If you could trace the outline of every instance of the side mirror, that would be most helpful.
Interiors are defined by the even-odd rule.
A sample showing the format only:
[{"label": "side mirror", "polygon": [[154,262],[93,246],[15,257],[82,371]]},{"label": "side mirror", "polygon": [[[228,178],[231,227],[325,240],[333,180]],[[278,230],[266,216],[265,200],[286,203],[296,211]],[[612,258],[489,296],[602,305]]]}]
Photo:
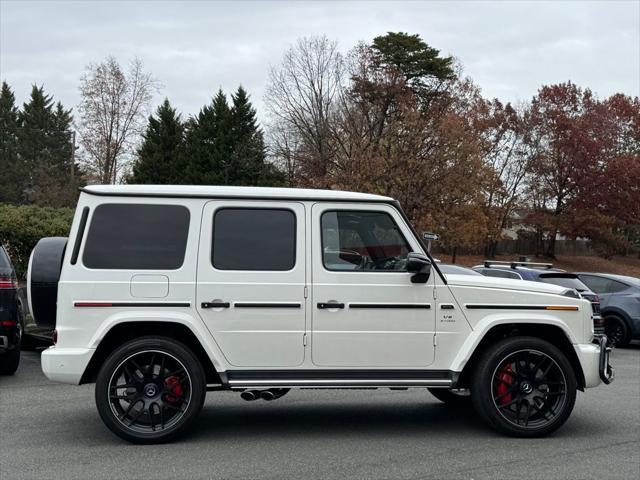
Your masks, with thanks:
[{"label": "side mirror", "polygon": [[408,254],[407,261],[407,271],[413,274],[411,278],[411,283],[426,283],[430,275],[431,263],[427,256],[420,253],[412,252]]}]

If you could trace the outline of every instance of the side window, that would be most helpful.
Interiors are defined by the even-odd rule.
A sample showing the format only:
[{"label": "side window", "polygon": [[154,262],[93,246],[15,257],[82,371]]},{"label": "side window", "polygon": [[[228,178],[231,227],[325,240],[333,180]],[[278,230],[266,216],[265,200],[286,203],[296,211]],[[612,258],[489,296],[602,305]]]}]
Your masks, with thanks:
[{"label": "side window", "polygon": [[589,287],[589,289],[598,294],[607,293],[607,288],[610,280],[606,278],[590,275],[580,275],[580,280]]},{"label": "side window", "polygon": [[144,269],[173,270],[180,268],[184,262],[190,219],[190,213],[186,207],[178,205],[120,204],[102,204],[95,209],[87,237],[83,255],[83,263],[87,268],[102,269],[115,269],[138,270]]},{"label": "side window", "polygon": [[610,280],[607,289],[607,293],[616,293],[625,290],[630,287],[626,284],[614,280]]},{"label": "side window", "polygon": [[322,214],[321,223],[323,263],[326,269],[337,271],[406,271],[407,254],[412,251],[406,240],[391,216],[386,212],[363,211],[327,211]]},{"label": "side window", "polygon": [[515,279],[522,279],[517,273],[505,270],[497,269],[484,269],[483,274],[490,277],[504,278]]},{"label": "side window", "polygon": [[221,208],[214,213],[211,261],[214,268],[221,270],[286,271],[295,267],[296,255],[296,219],[293,211],[285,209],[233,208]]}]

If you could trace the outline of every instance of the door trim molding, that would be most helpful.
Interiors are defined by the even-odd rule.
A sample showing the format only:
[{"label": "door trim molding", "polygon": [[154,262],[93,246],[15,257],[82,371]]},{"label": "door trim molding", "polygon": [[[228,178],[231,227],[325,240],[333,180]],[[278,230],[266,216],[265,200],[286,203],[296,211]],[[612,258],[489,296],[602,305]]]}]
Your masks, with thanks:
[{"label": "door trim molding", "polygon": [[234,308],[301,308],[302,304],[299,302],[234,302],[233,304]]},{"label": "door trim molding", "polygon": [[427,309],[431,309],[431,304],[405,303],[406,304],[400,303],[349,303],[349,308],[356,309]]}]

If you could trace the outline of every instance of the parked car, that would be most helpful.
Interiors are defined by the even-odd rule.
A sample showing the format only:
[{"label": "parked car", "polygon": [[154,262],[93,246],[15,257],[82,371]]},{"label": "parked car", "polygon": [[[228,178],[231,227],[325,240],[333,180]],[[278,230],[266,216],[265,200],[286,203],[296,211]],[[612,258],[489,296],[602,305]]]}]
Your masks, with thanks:
[{"label": "parked car", "polygon": [[598,294],[601,304],[601,310],[605,323],[605,331],[612,344],[619,347],[627,346],[632,339],[640,339],[640,279],[634,277],[601,273],[579,272],[575,274],[593,291]]},{"label": "parked car", "polygon": [[16,372],[20,361],[21,327],[18,317],[17,284],[16,272],[4,247],[0,245],[0,375],[12,375]]},{"label": "parked car", "polygon": [[275,188],[116,185],[83,187],[69,237],[41,239],[32,253],[28,276],[30,301],[36,322],[56,327],[55,344],[41,354],[42,369],[50,380],[73,384],[95,383],[96,408],[107,427],[122,438],[139,444],[171,440],[192,425],[203,405],[206,391],[235,390],[246,400],[274,400],[294,388],[427,388],[446,403],[460,403],[463,391],[487,424],[508,435],[531,438],[553,432],[568,420],[579,390],[613,381],[606,336],[594,336],[591,305],[571,288],[543,283],[515,281],[471,275],[443,275],[395,200],[387,197],[349,192]]},{"label": "parked car", "polygon": [[605,333],[605,329],[604,320],[601,314],[601,306],[599,296],[580,280],[576,274],[567,272],[561,269],[553,268],[553,264],[549,263],[527,262],[514,262],[492,261],[486,260],[483,265],[478,265],[473,267],[474,270],[486,276],[549,283],[576,290],[582,297],[587,299],[591,302],[594,316],[594,323],[595,333],[600,334]]},{"label": "parked car", "polygon": [[454,264],[442,263],[438,263],[438,266],[441,272],[446,275],[452,274],[459,275],[468,275],[481,276],[482,274],[473,270],[473,269]]}]

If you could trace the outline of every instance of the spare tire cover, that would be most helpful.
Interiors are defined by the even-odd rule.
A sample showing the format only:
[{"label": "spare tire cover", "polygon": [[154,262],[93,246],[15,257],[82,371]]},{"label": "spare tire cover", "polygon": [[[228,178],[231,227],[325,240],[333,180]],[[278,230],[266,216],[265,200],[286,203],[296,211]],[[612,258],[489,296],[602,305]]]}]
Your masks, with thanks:
[{"label": "spare tire cover", "polygon": [[30,310],[37,326],[55,329],[58,285],[65,251],[68,239],[64,237],[50,237],[39,240],[32,252],[29,263],[27,284]]}]

